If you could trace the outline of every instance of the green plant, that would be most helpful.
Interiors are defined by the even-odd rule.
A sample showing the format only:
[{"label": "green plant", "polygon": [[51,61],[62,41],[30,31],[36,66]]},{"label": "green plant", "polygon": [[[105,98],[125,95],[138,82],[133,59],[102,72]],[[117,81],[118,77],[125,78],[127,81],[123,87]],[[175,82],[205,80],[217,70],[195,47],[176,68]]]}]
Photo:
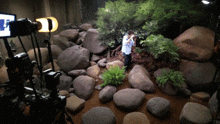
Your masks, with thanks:
[{"label": "green plant", "polygon": [[147,37],[146,40],[143,40],[140,42],[143,46],[148,47],[148,51],[153,54],[156,59],[159,57],[169,60],[170,62],[174,62],[179,61],[179,53],[178,55],[177,50],[179,49],[175,44],[174,46],[173,41],[167,38],[165,38],[161,35],[151,35]]},{"label": "green plant", "polygon": [[119,67],[120,66],[115,66],[113,67],[112,67],[104,72],[102,76],[103,78],[104,83],[101,84],[101,87],[105,87],[106,85],[110,85],[119,86],[117,85],[122,84],[122,81],[125,77],[125,68],[124,66],[121,70]]},{"label": "green plant", "polygon": [[138,47],[135,47],[135,49],[137,53],[140,53],[145,50]]},{"label": "green plant", "polygon": [[157,77],[156,80],[157,81],[159,82],[159,86],[165,87],[163,86],[170,80],[174,86],[181,87],[181,84],[184,83],[185,80],[182,73],[178,71],[172,71],[174,70],[167,71],[169,72],[163,70],[162,72],[162,76]]}]

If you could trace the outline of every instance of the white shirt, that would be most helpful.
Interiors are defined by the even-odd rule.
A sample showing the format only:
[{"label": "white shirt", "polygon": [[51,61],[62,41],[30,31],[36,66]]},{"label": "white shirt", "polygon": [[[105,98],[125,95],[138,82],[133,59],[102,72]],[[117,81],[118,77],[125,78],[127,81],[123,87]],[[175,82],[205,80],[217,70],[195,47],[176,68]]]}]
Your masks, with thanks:
[{"label": "white shirt", "polygon": [[133,38],[132,40],[131,40],[129,44],[128,43],[129,38],[128,40],[127,35],[123,37],[122,48],[122,52],[126,54],[127,55],[129,55],[131,52],[132,47],[134,44]]}]

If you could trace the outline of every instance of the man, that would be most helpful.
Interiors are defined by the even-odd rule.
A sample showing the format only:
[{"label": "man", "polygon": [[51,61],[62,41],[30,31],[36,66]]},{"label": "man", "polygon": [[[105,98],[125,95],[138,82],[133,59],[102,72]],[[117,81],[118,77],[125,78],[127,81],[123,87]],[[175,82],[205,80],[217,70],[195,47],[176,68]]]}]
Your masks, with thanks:
[{"label": "man", "polygon": [[127,71],[132,59],[131,52],[132,46],[135,46],[135,43],[133,39],[135,36],[134,37],[134,32],[132,31],[128,31],[128,35],[126,35],[123,37],[122,48],[123,55],[125,56],[125,60],[124,64],[126,71]]}]

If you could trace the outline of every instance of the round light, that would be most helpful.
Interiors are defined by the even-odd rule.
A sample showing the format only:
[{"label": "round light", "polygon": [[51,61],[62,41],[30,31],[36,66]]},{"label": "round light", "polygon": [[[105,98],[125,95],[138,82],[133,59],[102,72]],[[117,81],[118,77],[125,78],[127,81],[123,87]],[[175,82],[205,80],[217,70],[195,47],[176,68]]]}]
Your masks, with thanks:
[{"label": "round light", "polygon": [[40,30],[38,31],[41,32],[49,32],[49,24],[48,19],[51,19],[52,21],[52,28],[50,32],[53,32],[57,30],[58,26],[58,22],[56,18],[52,17],[47,17],[43,18],[39,18],[35,20],[40,23],[42,26]]},{"label": "round light", "polygon": [[210,2],[206,0],[202,0],[203,4],[210,4]]}]

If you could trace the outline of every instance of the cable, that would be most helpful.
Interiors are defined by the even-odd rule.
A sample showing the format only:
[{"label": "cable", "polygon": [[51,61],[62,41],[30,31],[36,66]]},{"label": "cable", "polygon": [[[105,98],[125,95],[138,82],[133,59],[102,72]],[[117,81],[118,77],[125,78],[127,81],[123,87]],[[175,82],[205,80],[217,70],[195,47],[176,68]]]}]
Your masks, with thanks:
[{"label": "cable", "polygon": [[31,35],[31,40],[34,52],[34,53],[36,60],[36,62],[39,70],[39,65],[37,56],[34,43],[33,41],[33,37],[31,33],[30,37]]},{"label": "cable", "polygon": [[27,52],[21,39],[19,35],[18,38],[21,44],[23,49],[25,52],[26,54]]}]

